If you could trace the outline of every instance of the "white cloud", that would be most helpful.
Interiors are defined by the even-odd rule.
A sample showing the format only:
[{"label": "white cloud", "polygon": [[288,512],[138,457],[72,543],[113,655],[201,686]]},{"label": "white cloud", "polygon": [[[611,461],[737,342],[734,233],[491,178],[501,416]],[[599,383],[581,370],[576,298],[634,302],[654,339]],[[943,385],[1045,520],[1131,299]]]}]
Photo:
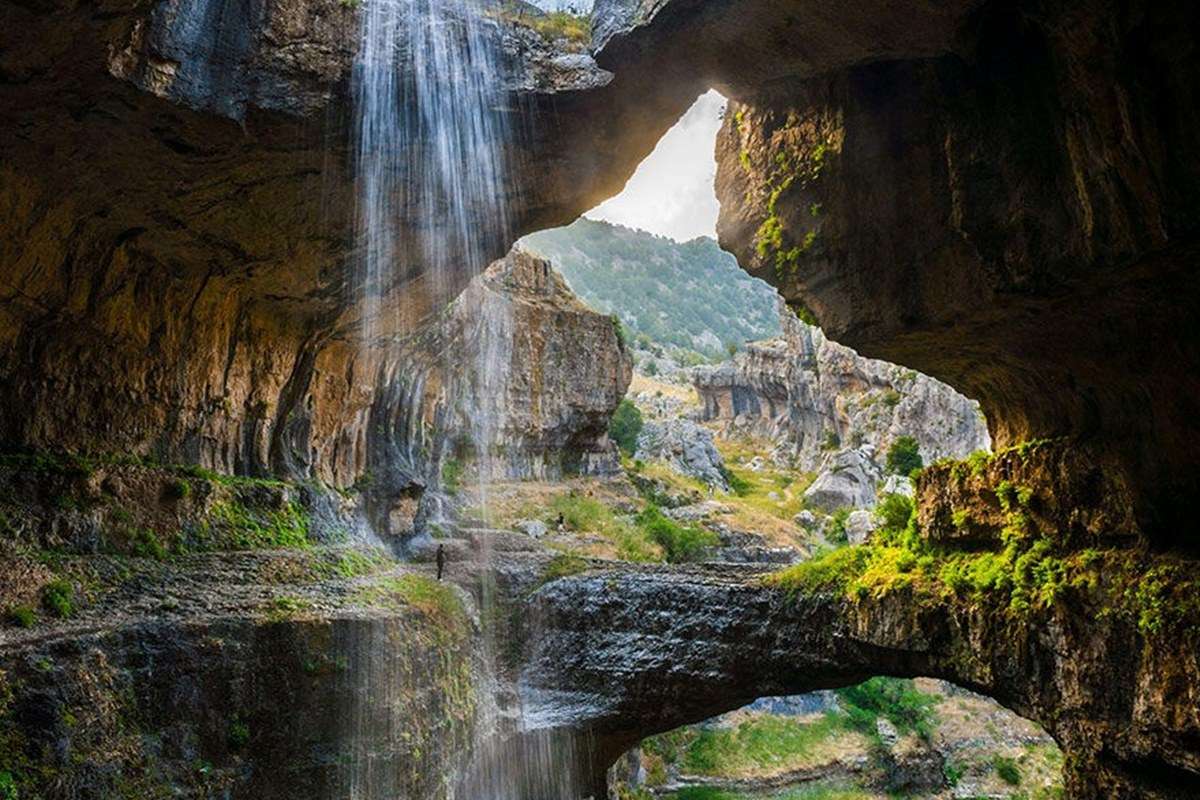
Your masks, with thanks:
[{"label": "white cloud", "polygon": [[663,137],[652,152],[639,166],[621,193],[587,212],[583,216],[641,229],[682,241],[701,236],[714,237],[718,206],[713,187],[716,169],[714,145],[726,99],[712,89],[699,97],[695,103]]}]

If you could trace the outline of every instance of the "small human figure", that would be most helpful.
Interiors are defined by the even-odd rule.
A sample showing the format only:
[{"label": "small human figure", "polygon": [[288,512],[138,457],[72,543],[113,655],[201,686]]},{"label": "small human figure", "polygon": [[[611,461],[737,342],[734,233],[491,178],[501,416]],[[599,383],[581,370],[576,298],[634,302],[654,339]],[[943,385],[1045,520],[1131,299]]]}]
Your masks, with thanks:
[{"label": "small human figure", "polygon": [[558,532],[563,532],[565,528],[565,520],[564,515],[561,511],[558,516],[556,524]]},{"label": "small human figure", "polygon": [[436,558],[437,580],[441,582],[445,563],[445,553],[443,544],[439,544],[436,553]]}]

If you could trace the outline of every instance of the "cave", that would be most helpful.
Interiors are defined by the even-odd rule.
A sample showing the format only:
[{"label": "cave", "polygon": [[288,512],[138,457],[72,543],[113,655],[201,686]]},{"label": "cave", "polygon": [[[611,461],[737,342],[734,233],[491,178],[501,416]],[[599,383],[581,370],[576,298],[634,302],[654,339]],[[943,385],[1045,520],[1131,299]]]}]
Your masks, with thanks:
[{"label": "cave", "polygon": [[[182,0],[78,6],[5,1],[0,35],[0,480],[0,611],[0,798],[143,796],[171,787],[189,796],[454,797],[465,754],[573,765],[553,793],[604,796],[609,768],[638,740],[766,697],[841,687],[878,675],[939,678],[980,693],[1042,725],[1063,750],[1066,796],[1176,798],[1200,794],[1200,543],[1193,530],[1200,324],[1195,270],[1200,182],[1196,10],[1185,3],[872,2],[848,12],[842,3],[596,0],[586,32],[555,38],[517,9],[477,15],[469,3],[302,0]],[[434,535],[466,461],[487,479],[603,475],[622,469],[606,433],[633,366],[618,325],[572,301],[544,261],[509,248],[524,235],[567,224],[617,193],[668,129],[710,88],[729,100],[715,146],[718,241],[744,271],[775,287],[796,316],[859,353],[921,371],[980,401],[994,452],[928,464],[916,479],[911,528],[890,540],[776,573],[708,565],[639,566],[586,557],[545,581],[558,556],[488,524],[486,509],[447,544]],[[548,363],[576,367],[590,390],[542,404]],[[417,581],[447,555],[455,591]],[[504,729],[518,705],[524,730],[497,745],[480,728]],[[376,52],[372,26],[418,37]],[[473,111],[464,124],[439,105],[449,90]],[[440,69],[404,57],[450,52]],[[379,549],[363,556],[344,549],[360,539]],[[509,349],[489,351],[497,327]]]}]

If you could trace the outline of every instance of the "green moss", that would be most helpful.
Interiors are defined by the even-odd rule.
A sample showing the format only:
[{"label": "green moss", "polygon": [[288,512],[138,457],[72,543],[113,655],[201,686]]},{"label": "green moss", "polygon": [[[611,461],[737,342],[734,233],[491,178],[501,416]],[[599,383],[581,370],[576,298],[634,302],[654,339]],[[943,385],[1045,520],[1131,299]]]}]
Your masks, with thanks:
[{"label": "green moss", "polygon": [[267,619],[272,622],[279,622],[289,620],[311,609],[313,605],[307,599],[291,595],[284,595],[273,598],[270,602],[266,612]]},{"label": "green moss", "polygon": [[215,502],[208,515],[198,528],[195,550],[307,548],[311,545],[308,536],[310,520],[307,511],[294,501],[284,502],[280,508],[269,510],[257,510],[238,498]]}]

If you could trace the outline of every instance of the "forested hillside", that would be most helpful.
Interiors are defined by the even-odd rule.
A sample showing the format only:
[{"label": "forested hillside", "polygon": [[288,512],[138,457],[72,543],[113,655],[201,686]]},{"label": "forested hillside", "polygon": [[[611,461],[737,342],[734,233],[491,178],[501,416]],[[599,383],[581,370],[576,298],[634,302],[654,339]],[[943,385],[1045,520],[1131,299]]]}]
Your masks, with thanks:
[{"label": "forested hillside", "polygon": [[720,249],[713,239],[703,237],[680,243],[668,238],[604,222],[582,218],[569,226],[535,233],[522,239],[522,246],[552,260],[574,290],[586,302],[601,312],[616,314],[642,347],[658,345],[672,352],[684,363],[697,355],[708,361],[725,358],[731,346],[778,335],[779,323],[775,289],[741,271],[732,255]]}]

